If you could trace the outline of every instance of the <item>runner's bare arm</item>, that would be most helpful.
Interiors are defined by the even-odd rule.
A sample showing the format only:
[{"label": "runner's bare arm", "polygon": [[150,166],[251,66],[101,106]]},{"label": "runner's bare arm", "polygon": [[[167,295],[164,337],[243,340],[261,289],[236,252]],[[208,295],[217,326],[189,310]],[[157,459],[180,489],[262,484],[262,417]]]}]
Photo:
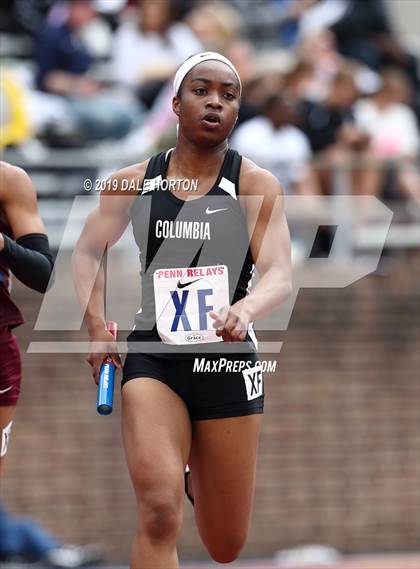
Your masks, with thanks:
[{"label": "runner's bare arm", "polygon": [[260,168],[250,163],[248,171],[244,170],[243,196],[259,196],[263,198],[262,204],[252,199],[245,202],[247,220],[250,237],[250,248],[260,279],[249,295],[244,300],[244,304],[252,322],[270,312],[288,298],[292,289],[291,249],[290,242],[290,235],[284,209],[284,195],[283,190],[277,179],[268,171]]},{"label": "runner's bare arm", "polygon": [[291,265],[290,236],[284,210],[283,190],[275,177],[269,172],[258,167],[248,159],[243,159],[240,177],[240,201],[246,216],[248,231],[250,235],[250,248],[260,279],[249,295],[218,314],[210,313],[211,317],[215,319],[214,326],[217,330],[216,334],[222,337],[224,341],[243,341],[246,335],[248,324],[267,314],[287,299],[291,291]]},{"label": "runner's bare arm", "polygon": [[[91,340],[106,342],[116,348],[112,335],[105,331],[104,296],[104,274],[102,262],[105,251],[113,246],[120,239],[130,221],[129,210],[137,195],[134,191],[130,192],[108,190],[101,194],[99,205],[88,217],[74,251],[72,260],[75,285],[81,306],[85,313],[85,320]],[[124,180],[134,180],[139,185],[144,177],[146,162],[142,164],[123,169],[112,176],[111,181],[118,180],[119,185]],[[94,377],[99,369],[100,362],[104,358],[99,354],[91,355],[89,361],[94,368]],[[118,356],[115,357],[115,364],[120,365]],[[108,352],[104,345],[104,354]],[[115,187],[111,182],[108,187]]]},{"label": "runner's bare arm", "polygon": [[11,230],[4,234],[0,232],[0,256],[14,275],[25,285],[39,292],[44,293],[52,282],[53,261],[46,232],[38,210],[36,191],[28,175],[21,169],[5,162],[0,162],[0,214]]},{"label": "runner's bare arm", "polygon": [[[17,239],[25,235],[33,233],[46,233],[45,228],[38,211],[36,191],[31,180],[24,170],[15,166],[2,162],[0,164],[0,207],[3,210],[12,229],[14,239]],[[3,237],[0,232],[0,251],[3,247]]]}]

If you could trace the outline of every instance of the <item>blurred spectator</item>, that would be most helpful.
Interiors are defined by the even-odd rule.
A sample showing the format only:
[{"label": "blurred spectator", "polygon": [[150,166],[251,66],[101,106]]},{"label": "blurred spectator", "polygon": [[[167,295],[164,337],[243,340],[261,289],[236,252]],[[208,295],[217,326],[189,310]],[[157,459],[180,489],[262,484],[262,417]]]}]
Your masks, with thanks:
[{"label": "blurred spectator", "polygon": [[27,33],[35,35],[41,27],[45,17],[55,0],[3,0],[0,7],[0,31],[10,33],[18,34]]},{"label": "blurred spectator", "polygon": [[250,42],[244,39],[235,39],[227,46],[223,53],[235,66],[241,78],[242,86],[246,85],[254,77],[257,70],[256,67],[257,64],[255,48]]},{"label": "blurred spectator", "polygon": [[224,53],[234,41],[238,39],[243,31],[242,16],[241,12],[229,4],[220,0],[212,0],[199,3],[186,18],[186,21],[200,41],[205,49],[218,52]]},{"label": "blurred spectator", "polygon": [[137,107],[120,95],[106,88],[104,83],[94,78],[90,71],[94,60],[82,38],[83,30],[95,15],[94,4],[88,0],[73,0],[66,4],[65,19],[64,23],[54,24],[48,23],[38,36],[35,55],[38,68],[37,79],[38,88],[48,93],[66,97],[68,116],[85,140],[100,140],[104,138],[120,138],[126,135],[134,125],[138,111]]},{"label": "blurred spectator", "polygon": [[238,117],[237,126],[243,122],[252,118],[258,114],[257,110],[249,100],[249,91],[248,87],[253,81],[256,76],[257,68],[257,60],[255,50],[252,44],[245,40],[238,39],[233,41],[225,50],[224,54],[235,66],[241,78],[243,92]]},{"label": "blurred spectator", "polygon": [[298,35],[299,25],[299,21],[303,13],[310,5],[314,3],[314,0],[229,0],[240,13],[244,23],[247,37],[254,43],[264,49],[277,48],[280,46],[286,48],[293,47]]},{"label": "blurred spectator", "polygon": [[40,561],[44,566],[60,568],[79,568],[103,561],[103,556],[96,548],[71,545],[64,545],[32,519],[15,517],[11,516],[0,503],[0,562],[32,562]]},{"label": "blurred spectator", "polygon": [[78,32],[91,21],[95,15],[95,11],[91,2],[87,0],[76,0],[67,5],[67,21],[59,26],[47,24],[39,35],[36,50],[36,58],[38,66],[37,85],[39,89],[58,94],[88,95],[98,91],[101,85],[87,74],[93,62],[93,58],[80,40]]},{"label": "blurred spectator", "polygon": [[344,126],[350,125],[354,126],[354,117],[352,108],[357,96],[357,90],[353,77],[350,73],[342,71],[338,73],[334,78],[329,89],[327,96],[324,101],[319,102],[315,101],[303,101],[301,107],[302,120],[301,127],[308,137],[313,151],[316,152],[324,151],[338,142]]},{"label": "blurred spectator", "polygon": [[313,4],[314,0],[273,0],[273,5],[283,8],[283,21],[281,22],[280,31],[281,42],[284,47],[293,47],[298,38],[299,32],[299,22],[304,12]]},{"label": "blurred spectator", "polygon": [[316,194],[318,190],[310,167],[311,151],[309,143],[305,135],[293,125],[293,109],[290,101],[280,95],[272,95],[267,98],[262,107],[262,114],[244,123],[236,129],[231,141],[231,146],[250,159],[273,173],[282,184],[287,193],[306,194]]},{"label": "blurred spectator", "polygon": [[294,66],[285,74],[284,81],[284,88],[288,95],[290,97],[296,100],[302,100],[308,98],[310,98],[311,88],[314,78],[314,65],[308,61],[302,60],[297,60]]},{"label": "blurred spectator", "polygon": [[[250,119],[260,114],[260,110],[269,95],[273,93],[279,93],[284,87],[283,64],[280,52],[273,52],[271,59],[266,57],[266,54],[255,55],[252,59],[252,73],[250,69],[243,84],[243,88],[241,104],[238,117],[237,126]],[[239,42],[235,42],[235,45]]]},{"label": "blurred spectator", "polygon": [[119,24],[120,13],[121,13],[127,4],[127,0],[95,0],[95,6],[102,19],[108,23],[110,29],[114,32],[117,28]]},{"label": "blurred spectator", "polygon": [[359,62],[346,60],[338,51],[334,35],[331,30],[323,29],[302,39],[297,46],[297,51],[300,61],[312,67],[312,73],[310,78],[305,83],[305,90],[304,97],[313,100],[319,100],[323,99],[327,96],[331,83],[338,72],[344,70],[351,70],[353,77],[360,94],[371,94],[376,89],[380,82],[378,74]]},{"label": "blurred spectator", "polygon": [[298,27],[299,36],[302,38],[315,35],[321,31],[331,27],[343,17],[349,9],[349,4],[354,0],[303,0],[303,2],[296,0],[296,3],[300,6],[297,8],[298,20],[299,20]]},{"label": "blurred spectator", "polygon": [[328,194],[333,191],[332,178],[337,167],[342,168],[352,169],[352,182],[353,193],[364,195],[377,194],[381,183],[381,174],[373,162],[369,135],[355,123],[353,106],[358,94],[353,75],[348,71],[340,71],[332,81],[327,98],[323,102],[303,101],[301,105],[301,125],[303,130],[308,137],[313,151],[317,154],[326,170],[318,168],[318,175],[323,192]]},{"label": "blurred spectator", "polygon": [[334,36],[330,30],[323,29],[306,37],[298,44],[297,49],[300,59],[313,67],[310,81],[307,82],[306,87],[305,98],[316,100],[320,100],[326,97],[331,83],[335,76],[343,68],[343,62],[341,56],[337,51]]},{"label": "blurred spectator", "polygon": [[384,66],[395,65],[404,68],[410,77],[413,85],[419,87],[419,80],[416,59],[404,50],[392,32],[386,7],[386,3],[382,0],[346,0],[345,4],[346,8],[342,15],[337,20],[332,27],[336,37],[339,51],[347,58],[355,59],[364,63],[371,68],[377,71],[381,70]]},{"label": "blurred spectator", "polygon": [[[297,4],[295,16],[297,20],[299,33],[298,38],[305,43],[308,38],[322,34],[327,30],[333,32],[338,53],[347,58],[358,62],[377,72],[388,66],[398,66],[406,72],[417,95],[413,103],[414,108],[420,124],[420,80],[418,63],[416,57],[406,51],[395,36],[391,27],[388,14],[389,6],[384,0],[295,0]],[[277,0],[284,3],[289,0]]]},{"label": "blurred spectator", "polygon": [[386,71],[382,74],[383,85],[372,98],[358,101],[355,106],[355,116],[357,124],[371,135],[374,156],[380,160],[398,160],[397,179],[398,189],[404,194],[420,202],[420,178],[418,172],[418,161],[420,149],[420,133],[414,112],[408,105],[412,99],[412,89],[407,77],[401,70],[393,68]]},{"label": "blurred spectator", "polygon": [[147,108],[151,107],[159,92],[167,80],[175,71],[178,65],[191,55],[202,50],[202,45],[193,32],[185,23],[176,20],[177,16],[176,3],[170,0],[162,0],[155,2],[140,0],[139,5],[140,10],[130,14],[123,22],[116,33],[113,49],[113,75],[115,80],[134,89],[142,102]]}]

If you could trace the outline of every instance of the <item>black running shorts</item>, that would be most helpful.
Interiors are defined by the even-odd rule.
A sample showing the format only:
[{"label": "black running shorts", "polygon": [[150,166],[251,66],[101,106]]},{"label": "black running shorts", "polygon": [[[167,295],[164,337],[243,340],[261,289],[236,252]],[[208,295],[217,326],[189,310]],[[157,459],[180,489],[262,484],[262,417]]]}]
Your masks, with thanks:
[{"label": "black running shorts", "polygon": [[181,355],[175,354],[171,357],[154,354],[134,353],[129,352],[124,363],[122,385],[131,380],[145,378],[153,378],[166,384],[184,400],[192,420],[201,420],[242,416],[263,412],[264,402],[263,374],[258,356],[254,353],[225,354],[221,355],[208,353]]}]

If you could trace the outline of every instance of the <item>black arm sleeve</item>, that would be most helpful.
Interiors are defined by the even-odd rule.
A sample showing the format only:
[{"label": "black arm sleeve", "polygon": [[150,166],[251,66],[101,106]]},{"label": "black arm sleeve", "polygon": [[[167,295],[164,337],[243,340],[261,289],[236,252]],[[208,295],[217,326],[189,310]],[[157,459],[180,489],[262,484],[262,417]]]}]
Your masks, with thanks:
[{"label": "black arm sleeve", "polygon": [[44,234],[34,233],[22,236],[15,241],[3,234],[4,242],[4,249],[0,253],[0,259],[4,260],[7,265],[15,276],[25,285],[39,292],[44,293],[47,289],[53,269],[53,261],[49,246],[48,237]]}]

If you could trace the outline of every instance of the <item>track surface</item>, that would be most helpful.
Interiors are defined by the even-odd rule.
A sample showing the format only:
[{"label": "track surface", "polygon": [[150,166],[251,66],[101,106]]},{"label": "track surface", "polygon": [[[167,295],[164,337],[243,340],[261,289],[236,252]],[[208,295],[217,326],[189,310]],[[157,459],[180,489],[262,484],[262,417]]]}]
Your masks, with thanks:
[{"label": "track surface", "polygon": [[[284,569],[323,569],[420,569],[420,554],[404,554],[400,555],[380,555],[354,556],[343,558],[343,560],[334,564],[322,565],[316,564],[310,565],[306,564],[302,565],[283,565],[277,564],[272,560],[262,560],[246,561],[225,565],[225,567],[231,567],[235,569]],[[213,569],[216,567],[223,567],[219,564],[186,563],[182,565],[182,569]]]},{"label": "track surface", "polygon": [[[354,556],[346,557],[340,562],[326,565],[312,564],[283,565],[277,564],[272,560],[268,559],[241,561],[225,565],[221,565],[216,563],[198,562],[190,562],[181,564],[181,569],[213,569],[223,567],[235,569],[287,569],[319,569],[420,569],[420,553],[418,554],[380,555]],[[1,569],[47,569],[46,566],[39,564],[0,563]],[[90,567],[90,569],[129,569],[126,565],[111,566],[111,565]]]}]

